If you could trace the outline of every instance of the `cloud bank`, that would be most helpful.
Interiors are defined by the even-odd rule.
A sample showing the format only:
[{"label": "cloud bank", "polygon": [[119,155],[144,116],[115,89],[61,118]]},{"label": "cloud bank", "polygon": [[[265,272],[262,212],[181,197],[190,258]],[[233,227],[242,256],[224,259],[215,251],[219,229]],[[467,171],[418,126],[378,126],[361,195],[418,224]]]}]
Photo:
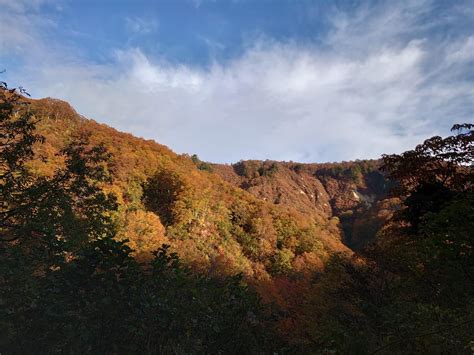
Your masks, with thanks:
[{"label": "cloud bank", "polygon": [[[18,76],[35,96],[50,96],[67,100],[82,114],[139,136],[154,139],[180,153],[197,153],[202,159],[217,162],[234,162],[241,159],[267,159],[309,162],[334,161],[379,157],[383,153],[401,152],[433,134],[446,134],[453,123],[474,121],[474,31],[472,26],[451,37],[438,35],[440,26],[453,26],[474,11],[470,3],[461,3],[448,9],[442,19],[430,15],[436,8],[435,3],[426,1],[403,1],[388,5],[360,6],[349,14],[335,10],[328,15],[330,29],[322,43],[279,42],[265,36],[250,39],[242,55],[224,63],[216,62],[205,68],[186,66],[149,57],[139,48],[116,48],[113,53],[113,59],[105,64],[97,64],[65,53],[75,52],[47,42],[46,29],[49,25],[36,17],[19,9],[10,10],[10,22],[16,17],[25,24],[27,31],[16,31],[4,36],[2,48],[30,54]],[[146,31],[145,21],[134,19],[127,24],[133,30]],[[35,47],[26,47],[29,40]]]}]

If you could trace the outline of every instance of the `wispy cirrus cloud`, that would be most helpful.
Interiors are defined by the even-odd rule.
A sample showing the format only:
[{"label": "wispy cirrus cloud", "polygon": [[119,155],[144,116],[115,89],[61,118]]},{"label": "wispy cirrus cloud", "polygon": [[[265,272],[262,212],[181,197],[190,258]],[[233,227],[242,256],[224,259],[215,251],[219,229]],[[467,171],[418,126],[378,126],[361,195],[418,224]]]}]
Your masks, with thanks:
[{"label": "wispy cirrus cloud", "polygon": [[29,2],[20,0],[16,1],[8,0],[0,0],[0,53],[3,57],[8,53],[11,55],[17,53],[25,54],[27,49],[34,50],[42,41],[38,39],[39,32],[44,33],[48,27],[53,24],[49,19],[41,18],[38,13],[38,9],[44,1],[35,1]]},{"label": "wispy cirrus cloud", "polygon": [[[241,55],[223,63],[216,61],[206,68],[171,63],[146,54],[139,48],[115,49],[113,61],[103,64],[86,61],[64,61],[58,56],[28,72],[26,65],[23,74],[38,95],[59,97],[68,100],[83,114],[121,129],[148,138],[153,138],[179,152],[198,153],[203,159],[219,162],[229,162],[249,158],[303,161],[308,162],[376,158],[382,153],[400,152],[411,147],[427,136],[446,133],[453,123],[473,120],[474,79],[471,74],[474,65],[472,52],[474,31],[472,27],[457,28],[458,24],[468,20],[463,16],[473,9],[468,1],[444,9],[441,18],[432,15],[438,3],[429,1],[403,1],[384,5],[362,4],[349,12],[335,10],[329,14],[330,29],[322,42],[301,44],[294,41],[275,41],[268,37],[251,40]],[[442,36],[439,31],[452,28],[455,37]]]},{"label": "wispy cirrus cloud", "polygon": [[150,34],[158,29],[158,21],[155,19],[148,19],[137,17],[126,17],[125,20],[126,27],[128,31],[134,34]]}]

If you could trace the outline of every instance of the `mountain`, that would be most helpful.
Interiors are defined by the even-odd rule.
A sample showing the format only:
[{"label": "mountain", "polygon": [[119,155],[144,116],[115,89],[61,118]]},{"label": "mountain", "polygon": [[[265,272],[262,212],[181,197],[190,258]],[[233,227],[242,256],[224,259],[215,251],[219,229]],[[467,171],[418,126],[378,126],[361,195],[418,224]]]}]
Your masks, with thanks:
[{"label": "mountain", "polygon": [[379,161],[364,161],[328,164],[307,164],[267,161],[242,161],[232,165],[222,165],[201,162],[196,156],[178,155],[168,148],[153,141],[138,138],[81,116],[68,103],[54,99],[31,100],[33,110],[39,119],[39,133],[46,137],[45,144],[39,146],[37,154],[46,158],[44,162],[38,158],[31,166],[39,174],[50,174],[60,163],[56,154],[66,143],[82,132],[89,132],[91,143],[104,145],[112,155],[113,184],[103,187],[119,196],[120,208],[116,218],[120,236],[130,239],[130,244],[143,258],[162,243],[169,243],[181,257],[197,269],[230,274],[243,273],[250,279],[269,279],[273,276],[321,268],[330,255],[341,252],[350,255],[352,247],[360,247],[372,238],[392,207],[386,198],[387,185],[383,176],[378,170]]},{"label": "mountain", "polygon": [[386,198],[388,187],[383,175],[378,171],[379,161],[364,161],[324,164],[303,164],[290,162],[260,161],[242,161],[232,165],[204,163],[194,156],[176,154],[168,148],[153,141],[138,138],[81,116],[68,103],[55,99],[31,100],[32,107],[39,119],[39,131],[47,140],[38,149],[38,156],[43,156],[47,162],[38,159],[33,162],[33,169],[39,174],[50,174],[60,163],[56,154],[66,143],[82,132],[89,132],[91,143],[104,145],[112,155],[113,184],[103,187],[119,196],[120,208],[116,218],[121,237],[130,239],[130,245],[144,258],[163,243],[170,244],[182,258],[196,269],[228,274],[243,273],[250,279],[269,279],[273,276],[321,268],[330,255],[341,252],[348,255],[371,240],[396,205],[395,201]]},{"label": "mountain", "polygon": [[389,184],[379,170],[381,162],[377,160],[352,162],[317,164],[307,164],[270,161],[241,161],[232,165],[213,165],[213,170],[225,180],[251,193],[258,198],[275,204],[294,208],[303,213],[310,215],[323,215],[329,218],[338,218],[341,223],[343,242],[352,249],[358,249],[362,247],[373,239],[378,230],[392,213],[400,201],[388,198]]},{"label": "mountain", "polygon": [[77,353],[92,350],[100,352],[253,353],[363,353],[420,352],[464,353],[472,343],[473,271],[473,124],[454,125],[452,137],[432,137],[409,152],[383,156],[381,160],[317,164],[248,160],[229,165],[201,161],[196,155],[178,155],[165,146],[124,133],[79,115],[68,103],[53,99],[31,100],[28,105],[3,83],[0,112],[2,135],[2,204],[0,288],[0,347],[20,352],[26,349]]}]

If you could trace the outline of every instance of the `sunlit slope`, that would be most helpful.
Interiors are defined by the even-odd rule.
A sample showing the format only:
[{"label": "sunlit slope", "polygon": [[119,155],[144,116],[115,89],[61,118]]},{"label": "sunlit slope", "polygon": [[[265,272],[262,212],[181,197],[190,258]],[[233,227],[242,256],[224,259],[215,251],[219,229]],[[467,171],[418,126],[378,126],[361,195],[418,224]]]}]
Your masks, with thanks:
[{"label": "sunlit slope", "polygon": [[390,186],[383,174],[379,171],[380,161],[376,160],[370,160],[351,162],[316,164],[304,164],[291,162],[259,161],[241,161],[232,165],[212,165],[214,171],[227,181],[251,193],[259,199],[270,202],[276,205],[290,207],[304,214],[311,216],[325,216],[330,219],[335,217],[339,219],[343,228],[344,243],[353,248],[359,248],[370,242],[383,224],[392,213],[398,204],[398,200],[390,198],[388,193]]},{"label": "sunlit slope", "polygon": [[[112,154],[111,171],[115,179],[113,184],[103,188],[115,192],[120,202],[120,209],[115,217],[120,237],[130,239],[130,245],[137,251],[137,255],[145,258],[162,243],[168,243],[193,267],[210,271],[217,274],[230,274],[243,273],[249,279],[269,279],[278,275],[287,275],[322,268],[325,260],[335,252],[351,253],[342,240],[342,229],[339,220],[334,213],[331,201],[335,199],[321,180],[299,172],[287,164],[279,164],[275,172],[271,166],[255,179],[244,178],[234,172],[235,167],[214,165],[203,168],[201,163],[187,155],[178,155],[168,148],[153,141],[138,138],[81,116],[65,102],[52,99],[32,100],[32,107],[40,121],[39,130],[46,138],[46,143],[38,148],[38,157],[31,167],[39,174],[48,174],[61,162],[55,155],[67,141],[84,132],[89,132],[92,144],[104,144]],[[258,178],[271,180],[272,176],[282,176],[270,184],[258,184]],[[231,169],[237,184],[224,175],[225,170]]]}]

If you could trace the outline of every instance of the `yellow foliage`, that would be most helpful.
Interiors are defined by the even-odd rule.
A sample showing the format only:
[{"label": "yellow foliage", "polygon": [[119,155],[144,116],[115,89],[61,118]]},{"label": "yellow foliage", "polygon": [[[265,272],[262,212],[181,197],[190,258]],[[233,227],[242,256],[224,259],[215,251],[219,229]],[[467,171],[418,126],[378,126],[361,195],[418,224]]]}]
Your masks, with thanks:
[{"label": "yellow foliage", "polygon": [[135,211],[127,212],[125,218],[125,224],[118,236],[121,239],[129,239],[128,246],[134,250],[136,255],[146,259],[151,257],[153,251],[155,251],[164,244],[169,244],[169,240],[165,235],[165,229],[158,216],[151,212],[137,210]]}]

